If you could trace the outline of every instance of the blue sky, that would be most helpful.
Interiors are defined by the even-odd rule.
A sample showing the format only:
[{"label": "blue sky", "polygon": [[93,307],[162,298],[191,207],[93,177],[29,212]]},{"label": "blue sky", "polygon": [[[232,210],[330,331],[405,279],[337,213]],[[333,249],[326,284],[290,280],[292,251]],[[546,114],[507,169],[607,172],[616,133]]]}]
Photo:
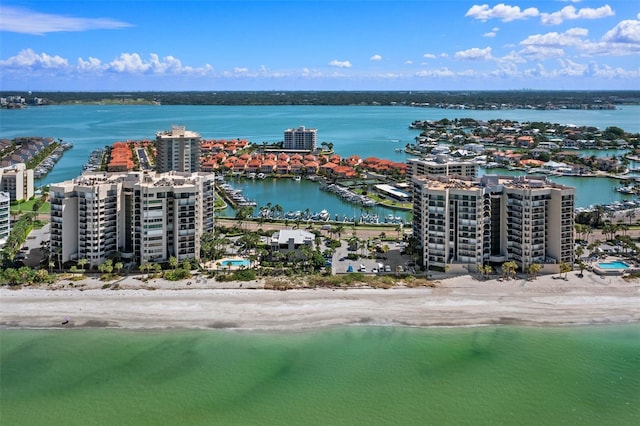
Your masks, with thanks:
[{"label": "blue sky", "polygon": [[563,0],[490,2],[458,0],[247,1],[241,0],[132,1],[58,0],[23,1],[0,0],[0,90],[120,91],[143,90],[379,90],[640,89],[640,2],[635,0]]}]

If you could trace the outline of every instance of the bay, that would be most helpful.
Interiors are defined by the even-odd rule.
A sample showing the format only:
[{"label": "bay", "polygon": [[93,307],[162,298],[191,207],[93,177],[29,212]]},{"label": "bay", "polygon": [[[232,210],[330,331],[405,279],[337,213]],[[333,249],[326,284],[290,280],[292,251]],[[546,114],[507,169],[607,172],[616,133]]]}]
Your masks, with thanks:
[{"label": "bay", "polygon": [[632,425],[640,422],[640,325],[556,328],[494,327],[446,329],[423,329],[388,327],[351,327],[296,333],[233,332],[216,330],[156,331],[93,329],[59,330],[0,330],[1,424],[30,425],[166,425],[257,424],[299,425],[381,424],[471,424],[475,425],[520,424]]},{"label": "bay", "polygon": [[[409,129],[408,125],[415,120],[468,117],[485,120],[500,118],[519,121],[542,121],[555,123],[596,126],[602,129],[611,126],[620,127],[630,132],[640,132],[640,106],[623,106],[616,110],[554,110],[550,111],[522,110],[479,111],[417,108],[402,106],[176,106],[140,105],[134,106],[112,105],[63,105],[29,108],[21,110],[0,110],[0,138],[11,138],[25,136],[47,136],[73,143],[74,147],[66,153],[50,174],[35,184],[44,185],[71,179],[79,175],[92,150],[126,140],[154,139],[157,131],[170,129],[173,124],[182,125],[201,134],[204,139],[245,138],[256,143],[282,141],[284,129],[302,125],[317,128],[319,141],[333,142],[336,153],[342,156],[378,157],[400,162],[405,162],[409,155],[395,151],[414,141],[419,132]],[[242,189],[261,206],[268,203],[281,205],[287,210],[316,211],[319,206],[340,217],[359,215],[359,206],[344,202],[330,194],[312,195],[310,191],[305,193],[311,200],[298,201],[295,191],[277,191],[276,197],[265,188],[265,183],[242,183]],[[595,179],[570,177],[561,179],[563,183],[577,187],[576,206],[581,207],[629,199],[628,195],[614,192],[619,182],[613,179]],[[382,217],[391,214],[407,217],[405,213],[379,208],[375,211]],[[584,155],[621,155],[621,151],[592,151]],[[598,187],[598,191],[586,191],[579,188],[591,187],[592,183]],[[223,215],[234,215],[228,209]],[[489,170],[500,174],[505,171]]]}]

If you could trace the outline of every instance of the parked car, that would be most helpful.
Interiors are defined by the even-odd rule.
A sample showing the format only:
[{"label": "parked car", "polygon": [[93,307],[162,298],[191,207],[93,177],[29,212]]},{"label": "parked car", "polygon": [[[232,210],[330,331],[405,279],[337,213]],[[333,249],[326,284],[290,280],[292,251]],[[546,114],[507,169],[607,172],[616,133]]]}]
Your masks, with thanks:
[{"label": "parked car", "polygon": [[385,265],[384,267],[384,271],[387,272],[391,272],[391,268],[390,265]]}]

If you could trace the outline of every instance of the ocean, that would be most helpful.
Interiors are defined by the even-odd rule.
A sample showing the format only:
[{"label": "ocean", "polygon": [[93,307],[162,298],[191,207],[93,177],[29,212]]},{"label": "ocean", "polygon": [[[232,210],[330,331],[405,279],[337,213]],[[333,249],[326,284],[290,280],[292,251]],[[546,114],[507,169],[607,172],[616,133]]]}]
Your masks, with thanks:
[{"label": "ocean", "polygon": [[537,328],[503,326],[429,329],[357,326],[307,332],[269,333],[213,330],[165,331],[96,329],[44,330],[0,330],[0,423],[4,425],[301,425],[559,425],[640,425],[640,324],[613,326]]}]

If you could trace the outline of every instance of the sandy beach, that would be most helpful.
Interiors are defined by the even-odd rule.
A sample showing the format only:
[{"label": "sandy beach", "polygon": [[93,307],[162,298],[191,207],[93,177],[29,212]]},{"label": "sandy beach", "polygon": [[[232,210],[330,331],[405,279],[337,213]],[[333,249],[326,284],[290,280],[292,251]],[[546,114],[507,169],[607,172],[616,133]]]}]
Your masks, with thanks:
[{"label": "sandy beach", "polygon": [[[256,288],[228,288],[213,288],[204,281],[187,287],[185,282],[172,283],[155,280],[153,289],[142,289],[139,280],[124,279],[119,290],[101,289],[99,280],[86,280],[84,288],[65,288],[53,290],[44,288],[0,289],[0,328],[105,327],[141,329],[166,328],[205,328],[247,330],[301,330],[344,325],[395,325],[425,327],[442,326],[474,326],[496,324],[512,324],[535,326],[624,323],[640,321],[640,281],[611,277],[602,278],[586,271],[583,278],[572,272],[566,281],[549,275],[530,280],[521,278],[507,281],[480,280],[476,277],[464,276],[439,280],[434,288],[410,288],[399,286],[389,289],[356,288],[344,289],[306,289],[279,291]],[[261,282],[254,282],[253,287],[259,287]]]}]

